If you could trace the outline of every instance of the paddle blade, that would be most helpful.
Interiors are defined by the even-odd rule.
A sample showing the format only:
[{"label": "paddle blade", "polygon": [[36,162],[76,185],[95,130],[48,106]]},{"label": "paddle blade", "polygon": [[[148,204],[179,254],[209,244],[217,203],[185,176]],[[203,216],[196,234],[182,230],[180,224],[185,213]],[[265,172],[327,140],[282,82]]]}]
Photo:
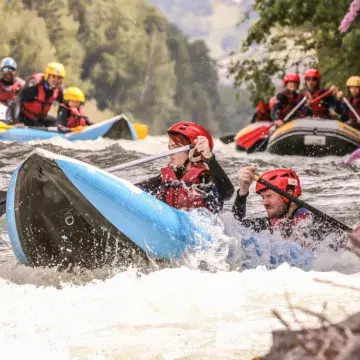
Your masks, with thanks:
[{"label": "paddle blade", "polygon": [[7,130],[13,128],[13,126],[11,125],[9,125],[1,121],[0,122],[0,129]]},{"label": "paddle blade", "polygon": [[221,142],[225,143],[223,144],[228,144],[234,142],[235,140],[235,134],[231,134],[223,136],[222,136],[219,138]]},{"label": "paddle blade", "polygon": [[134,123],[133,122],[133,126],[136,132],[137,136],[139,140],[142,140],[146,138],[148,133],[148,126],[144,124]]},{"label": "paddle blade", "polygon": [[247,150],[254,146],[255,145],[260,141],[264,139],[269,135],[271,127],[275,126],[272,122],[271,124],[262,126],[259,126],[252,130],[244,134],[243,135],[239,134],[241,136],[237,136],[236,141],[236,145],[241,148]]},{"label": "paddle blade", "polygon": [[77,132],[81,131],[85,128],[87,127],[85,126],[77,126],[79,127],[71,128],[71,132]]}]

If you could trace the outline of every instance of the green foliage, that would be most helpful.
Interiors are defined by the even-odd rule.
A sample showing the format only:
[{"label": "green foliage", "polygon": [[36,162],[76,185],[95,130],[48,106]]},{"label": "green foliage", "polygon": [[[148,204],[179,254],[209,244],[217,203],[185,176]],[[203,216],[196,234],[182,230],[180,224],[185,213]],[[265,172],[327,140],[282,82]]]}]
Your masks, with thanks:
[{"label": "green foliage", "polygon": [[20,75],[26,77],[35,72],[42,72],[48,61],[60,61],[66,66],[65,86],[75,85],[85,90],[88,99],[95,99],[100,110],[108,109],[116,113],[123,112],[149,125],[152,133],[163,133],[170,124],[180,120],[197,121],[212,129],[217,130],[216,118],[221,104],[217,86],[218,80],[215,67],[208,54],[208,50],[203,42],[191,43],[152,6],[148,5],[147,0],[21,0],[0,0],[0,11],[3,16],[0,25],[0,57],[11,56],[18,62]]},{"label": "green foliage", "polygon": [[[288,69],[296,70],[301,69],[305,64],[317,66],[323,75],[323,84],[335,84],[340,87],[344,87],[347,77],[360,74],[360,64],[357,58],[360,48],[360,22],[358,17],[355,21],[347,34],[339,33],[338,27],[352,0],[339,1],[335,0],[256,0],[254,6],[259,14],[259,20],[252,25],[243,44],[242,52],[246,53],[251,48],[262,46],[262,51],[266,56],[250,59],[244,56],[229,67],[229,76],[234,76],[234,86],[239,87],[246,83],[250,91],[253,105],[261,98],[269,98],[273,89],[272,81],[277,77],[281,78]],[[303,57],[299,59],[291,55],[295,48],[303,53]],[[280,59],[276,56],[282,49]],[[260,72],[262,81],[258,81]]]}]

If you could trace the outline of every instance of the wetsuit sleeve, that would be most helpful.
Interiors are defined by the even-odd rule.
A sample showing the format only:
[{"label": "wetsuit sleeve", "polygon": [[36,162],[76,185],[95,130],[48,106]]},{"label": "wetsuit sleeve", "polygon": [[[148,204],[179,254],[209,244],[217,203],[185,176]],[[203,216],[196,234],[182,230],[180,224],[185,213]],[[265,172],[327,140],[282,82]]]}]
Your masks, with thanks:
[{"label": "wetsuit sleeve", "polygon": [[141,182],[135,184],[135,186],[139,187],[142,190],[153,195],[157,193],[161,185],[161,175],[158,175],[158,176],[151,178]]},{"label": "wetsuit sleeve", "polygon": [[18,95],[20,104],[22,104],[26,101],[34,100],[37,95],[38,90],[36,86],[34,86],[30,80],[30,82],[26,83],[25,87],[20,91]]},{"label": "wetsuit sleeve", "polygon": [[217,160],[216,159],[214,154],[210,159],[205,159],[205,162],[209,167],[212,179],[222,200],[226,200],[230,199],[234,192],[234,187],[232,183],[227,175]]},{"label": "wetsuit sleeve", "polygon": [[277,100],[271,113],[272,117],[274,121],[279,119],[279,113],[278,115],[279,110],[283,109],[284,107],[288,105],[289,101],[289,100],[286,95],[280,93],[276,95]]},{"label": "wetsuit sleeve", "polygon": [[246,204],[248,193],[245,195],[239,195],[239,191],[238,189],[236,196],[233,206],[232,211],[236,219],[239,220],[243,219],[246,215]]},{"label": "wetsuit sleeve", "polygon": [[57,95],[56,101],[60,103],[60,104],[63,103],[64,103],[63,94],[63,90],[62,88],[59,92],[58,97]]},{"label": "wetsuit sleeve", "polygon": [[66,126],[69,115],[69,111],[63,107],[61,106],[60,105],[57,117],[57,124],[59,125]]},{"label": "wetsuit sleeve", "polygon": [[343,102],[342,101],[340,105],[341,113],[340,111],[341,115],[341,121],[343,122],[347,122],[349,119],[348,109],[347,105]]},{"label": "wetsuit sleeve", "polygon": [[254,114],[251,120],[251,123],[253,123],[257,122],[257,113],[254,113]]},{"label": "wetsuit sleeve", "polygon": [[94,124],[89,120],[89,118],[88,117],[85,117],[86,125],[89,126]]}]

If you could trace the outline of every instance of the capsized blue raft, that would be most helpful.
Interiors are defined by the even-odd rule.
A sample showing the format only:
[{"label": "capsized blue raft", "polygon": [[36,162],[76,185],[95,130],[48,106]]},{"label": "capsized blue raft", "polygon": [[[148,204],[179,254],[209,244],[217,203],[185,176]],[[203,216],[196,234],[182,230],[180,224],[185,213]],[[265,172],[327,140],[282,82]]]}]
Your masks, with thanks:
[{"label": "capsized blue raft", "polygon": [[210,237],[208,233],[192,222],[188,213],[174,209],[126,181],[88,164],[73,159],[37,149],[17,168],[10,181],[6,204],[6,215],[11,243],[15,254],[22,263],[32,266],[56,266],[67,269],[73,265],[91,269],[107,265],[115,266],[133,264],[142,264],[153,259],[162,261],[179,258],[188,247],[194,249],[209,241]]},{"label": "capsized blue raft", "polygon": [[30,127],[18,128],[12,128],[3,132],[0,132],[0,141],[12,141],[23,142],[35,140],[44,140],[59,137],[72,141],[81,140],[94,140],[100,137],[108,138],[117,140],[120,139],[137,140],[137,134],[131,122],[123,114],[104,121],[87,127],[84,129],[78,132],[64,134],[44,130],[34,129]]}]

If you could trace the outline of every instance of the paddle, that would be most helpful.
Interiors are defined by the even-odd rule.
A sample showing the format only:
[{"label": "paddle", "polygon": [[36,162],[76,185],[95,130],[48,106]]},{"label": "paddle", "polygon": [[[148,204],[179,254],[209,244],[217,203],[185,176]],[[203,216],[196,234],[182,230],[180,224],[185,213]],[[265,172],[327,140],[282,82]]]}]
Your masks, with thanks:
[{"label": "paddle", "polygon": [[[196,146],[193,144],[187,145],[182,147],[173,149],[157,154],[125,163],[111,167],[104,170],[108,172],[113,172],[124,169],[128,168],[145,163],[158,159],[165,157],[182,152],[188,151],[194,148]],[[6,191],[0,191],[0,217],[6,212]]]},{"label": "paddle", "polygon": [[228,144],[234,141],[236,139],[234,139],[236,135],[237,134],[230,134],[226,135],[219,137],[220,141],[224,143],[224,144]]},{"label": "paddle", "polygon": [[344,101],[348,108],[349,108],[356,118],[359,123],[360,121],[360,117],[359,115],[349,101],[345,96],[343,100]]},{"label": "paddle", "polygon": [[158,159],[165,157],[182,152],[189,151],[189,150],[194,148],[195,145],[191,144],[192,145],[187,145],[182,147],[173,149],[157,154],[125,163],[111,167],[110,167],[104,170],[111,173],[116,171],[124,169],[152,161]]},{"label": "paddle", "polygon": [[310,211],[314,214],[319,216],[323,218],[323,219],[344,231],[351,232],[352,230],[351,228],[334,218],[326,214],[305,202],[282,190],[276,186],[263,179],[258,175],[254,175],[254,180],[262,184],[268,188],[285,197],[293,202],[298,205],[305,208]]},{"label": "paddle", "polygon": [[[255,139],[256,141],[247,149],[247,153],[251,153],[255,151],[260,150],[268,141],[270,137],[276,129],[273,132],[269,133],[268,134],[260,143]],[[301,101],[286,115],[283,121],[284,123],[285,124],[291,117],[300,107],[306,100],[306,97],[303,97]],[[269,126],[268,129],[271,130],[269,129],[273,126]]]},{"label": "paddle", "polygon": [[[54,126],[50,127],[35,127],[21,126],[9,125],[5,123],[0,121],[0,129],[9,130],[14,128],[23,129],[29,129],[46,131],[51,132],[61,132],[58,127]],[[86,127],[80,126],[79,127],[71,128],[66,128],[70,131],[68,132],[76,132],[81,131],[81,130]]]}]

